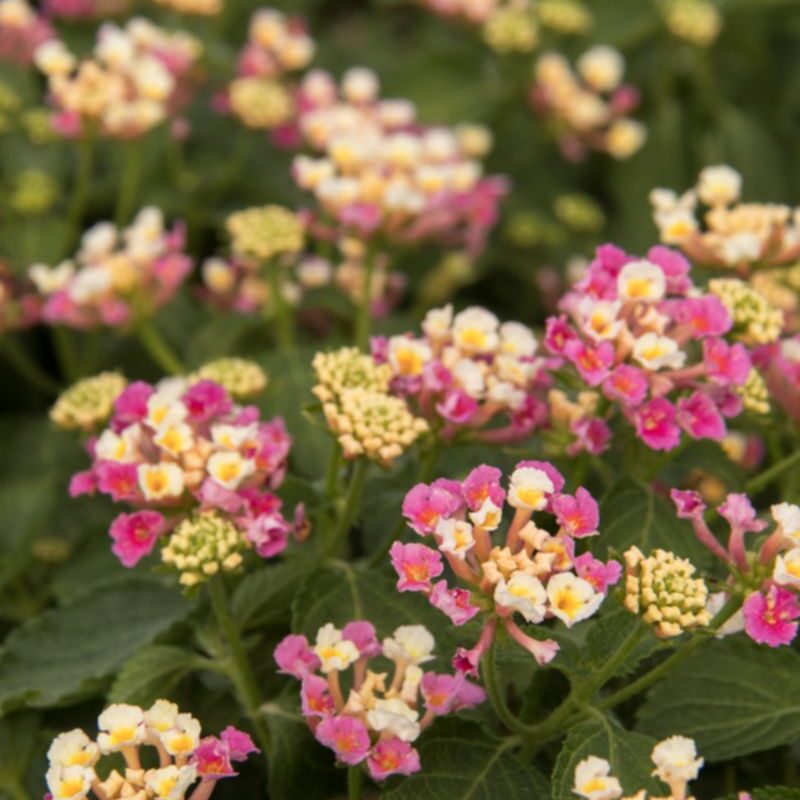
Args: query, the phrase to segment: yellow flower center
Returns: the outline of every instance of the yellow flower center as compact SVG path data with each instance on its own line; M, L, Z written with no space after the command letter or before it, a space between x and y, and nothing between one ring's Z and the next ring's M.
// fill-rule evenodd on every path
M194 740L188 733L182 733L175 736L170 739L170 746L173 751L181 753L189 752L194 750Z
M485 347L487 339L485 332L478 328L467 328L461 332L460 337L462 344L476 348L481 348Z
M238 478L241 473L241 466L239 463L232 461L224 462L217 469L218 476L222 482L227 482L232 481Z
M583 785L581 788L582 793L588 794L593 792L597 792L606 789L606 781L599 777L595 777Z
M415 376L420 374L423 366L421 358L418 352L411 348L406 348L396 351L395 356L399 371L402 375L411 376Z
M83 778L71 778L73 779L62 780L59 786L59 796L67 798L73 797L81 793L84 789Z
M532 488L521 488L517 490L517 495L520 501L526 505L533 507L537 506L543 498L544 494L541 490Z
M124 744L134 739L135 737L136 730L134 726L127 726L118 728L112 730L110 734L112 742L116 745Z
M91 760L91 753L85 750L78 750L69 756L66 760L67 766L73 766L77 765L84 766Z
M177 778L165 778L158 783L157 787L158 796L161 798L167 798L177 783Z
M788 573L795 577L800 577L800 561L791 561L786 563L786 569Z
M166 474L161 470L147 472L146 483L150 492L154 494L160 494L166 491L168 487L168 480Z
M652 286L650 281L645 278L632 278L628 280L626 288L627 295L632 298L645 298L650 296L652 292Z
M558 593L555 600L555 607L572 619L576 616L583 607L583 603L579 596L570 589L567 588Z

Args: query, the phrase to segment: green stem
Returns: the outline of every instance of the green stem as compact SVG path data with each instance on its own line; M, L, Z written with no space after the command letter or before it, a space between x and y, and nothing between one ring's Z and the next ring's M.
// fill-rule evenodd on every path
M1 787L15 800L31 800L31 797L19 780L14 780Z
M341 462L342 451L338 441L334 439L332 442L332 448L325 475L324 494L326 501L330 502L335 498L338 485L338 479Z
M355 327L355 345L361 350L366 350L369 342L371 323L372 288L376 257L375 252L370 248L367 253L363 267L364 271L364 277L360 302L358 306Z
M639 644L644 636L648 633L648 627L638 620L635 628L604 666L579 692L580 697L588 700L613 677Z
M272 303L277 341L281 349L290 350L295 347L294 325L291 311L287 304L281 288L280 273L281 267L276 258L272 258L265 264Z
M142 317L138 322L135 330L142 344L157 364L168 373L172 375L179 375L185 372L184 366L155 326L149 317Z
M264 756L268 762L271 749L271 742L268 729L260 715L260 708L262 704L262 698L237 626L229 611L224 585L221 576L217 575L208 581L209 592L214 612L223 635L226 640L230 656L229 675L241 703L249 718Z
M525 735L532 733L536 730L536 726L526 724L514 715L506 703L499 685L496 668L495 657L497 641L496 635L489 650L481 661L481 671L484 685L491 704L496 714L506 727L514 733Z
M114 219L117 227L121 228L129 223L133 215L137 197L141 175L142 145L141 140L132 140L124 146L123 163Z
M774 480L796 465L800 465L800 447L798 450L780 461L748 482L745 487L746 493L751 494L759 491L767 486Z
M17 372L37 388L49 394L57 394L59 390L58 384L45 372L41 368L18 341L8 334L4 334L0 340L2 351Z
M62 375L67 382L72 383L78 380L81 376L81 371L70 330L62 326L52 326L51 330L58 363Z
M348 767L348 800L361 800L363 792L363 768L358 765Z
M328 556L336 556L343 548L348 534L356 515L360 503L369 464L369 460L365 458L360 458L355 461L343 510L338 522L333 538L329 544L328 551Z
M82 223L88 198L93 169L95 148L93 135L88 131L84 129L83 135L78 144L77 170L70 204L67 213L67 219L69 226L70 246L79 237L82 227Z

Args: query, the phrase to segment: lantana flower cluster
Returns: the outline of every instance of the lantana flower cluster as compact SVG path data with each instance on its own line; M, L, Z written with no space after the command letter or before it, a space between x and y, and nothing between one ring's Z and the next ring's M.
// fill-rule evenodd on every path
M35 287L27 278L15 275L4 261L0 260L0 334L12 331L22 330L30 327L39 322L41 315L41 300Z
M237 77L227 86L225 103L231 112L249 129L275 131L278 143L296 144L296 137L292 131L297 112L295 97L296 88L288 80L288 75L306 68L314 58L315 44L298 17L288 17L275 9L263 8L255 12L250 21L247 41L239 55L237 67Z
M768 389L770 398L786 412L796 425L800 425L800 403L796 402L800 394L800 334L795 334L768 346L758 348L754 354L754 359L762 372Z
M434 659L435 639L422 625L405 625L396 629L393 635L379 642L373 625L367 621L353 621L340 630L330 623L320 628L312 646L303 635L288 635L276 648L274 655L279 671L301 680L302 713L319 742L334 751L339 762L349 766L363 764L372 778L379 782L394 774L408 775L421 771L420 757L413 744L419 736L435 719L483 703L485 692L462 675L425 671L422 665ZM391 676L383 664L376 666L374 659L379 657L393 664Z
M639 104L639 93L633 86L623 83L625 63L623 57L616 49L603 45L597 45L584 53L578 60L574 71L564 56L555 52L547 52L538 58L535 69L535 82L531 91L531 103L535 111L551 124L564 157L574 161L582 160L589 151L606 153L617 159L627 159L641 148L646 138L646 126L629 116Z
M112 23L105 23L99 28L95 48L89 57L79 60L62 41L54 39L37 48L35 59L37 66L47 77L51 101L56 108L52 124L62 135L71 138L99 135L115 138L128 139L140 137L159 125L184 105L191 94L191 77L202 51L201 43L186 33L165 31L146 19L137 17L120 27Z
M45 17L37 12L26 0L0 0L0 61L9 62L22 66L32 63L36 50L45 42L54 38L54 31Z
M376 363L389 369L391 391L409 401L417 414L425 418L444 440L460 434L492 442L508 442L525 438L546 421L547 413L544 390L549 381L545 360L537 355L538 341L528 326L515 322L501 323L494 314L482 307L470 307L458 313L449 305L428 312L422 324L422 336L418 338L412 334L373 338L372 350Z
M355 348L343 348L329 353L318 353L311 362L318 381L312 391L322 404L322 410L329 427L336 436L345 458L350 460L362 456L387 466L413 445L417 439L429 430L425 420L414 415L404 400L389 393L390 371L387 366L375 364L370 356L363 354Z
M541 665L554 659L560 647L555 641L535 639L524 632L514 620L515 613L534 626L556 617L569 627L595 614L611 586L619 580L622 567L616 562L603 563L589 553L576 555L576 540L598 534L599 507L589 492L581 486L574 496L563 493L564 477L548 462L521 461L509 477L508 492L501 486L501 470L485 465L474 468L462 482L442 478L430 484L417 484L405 497L402 513L413 530L421 536L433 538L435 549L424 544L395 542L389 555L398 577L397 590L419 592L460 627L484 610L491 610L477 645L472 650L459 649L453 664L467 674L476 674L482 655L491 644L499 620L513 640L530 652ZM494 534L501 526L505 501L514 511L502 544L495 544ZM555 535L538 526L532 515L544 511L553 516L558 527ZM443 575L446 561L460 585L450 586Z
M185 226L180 222L167 229L162 212L152 206L141 210L129 226L122 230L110 222L98 223L84 233L78 250L74 257L53 267L38 263L30 267L29 275L42 297L42 317L45 322L86 330L101 326L128 327L135 325L138 319L151 316L160 308L170 302L192 269L192 260L185 252Z
M704 517L706 506L697 492L673 490L672 497L679 517L690 520L699 541L727 566L731 574L725 589L714 598L714 605L719 607L734 593L745 596L741 614L736 615L722 630L724 634L743 629L755 642L773 647L790 644L797 635L800 610L800 506L785 502L772 505L771 514L775 527L756 546L748 543L748 539L767 530L768 522L758 517L748 497L743 494L729 494L716 511L726 521L730 529L725 547L709 528Z
M561 357L588 394L583 401L582 413L574 414L569 425L580 446L595 454L606 448L611 435L606 420L616 410L634 427L637 437L652 449L670 451L679 445L683 433L694 439L722 440L727 430L726 419L737 416L745 407L763 411L763 381L753 367L750 351L743 343L730 340L734 321L723 300L711 293L705 293L692 283L689 263L681 254L659 246L650 249L646 259L638 259L609 244L599 248L584 277L561 299L561 309L568 313L548 318L545 342L551 353ZM563 396L555 396L556 405L563 404Z
M409 101L381 99L378 77L371 71L360 67L347 70L338 88L332 76L316 69L305 77L299 90L299 130L315 156L297 156L292 170L297 184L314 195L322 213L312 228L317 235L335 239L343 232L354 232L366 237L378 236L397 244L432 240L476 252L482 249L487 233L496 221L498 201L506 193L505 181L497 177L482 177L481 159L491 147L491 137L485 129L470 125L454 129L443 126L423 127L417 122L415 106ZM333 220L335 227L330 229L326 220Z
M60 395L50 411L50 419L59 427L65 430L79 430L90 433L108 421L113 413L115 402L125 389L128 383L123 376L115 372L104 372L92 377L80 380Z
M669 796L652 797L652 800L691 800L689 793L688 784L697 778L704 763L704 759L698 756L695 742L689 738L681 736L672 736L656 744L652 752L651 759L655 767L652 774L669 787ZM623 798L625 791L617 778L613 776L611 764L605 759L594 756L589 756L578 763L575 770L573 790L574 794L587 800L646 800L647 794L643 789ZM636 788L627 786L627 791Z
M291 441L280 418L263 422L256 406L237 406L223 386L205 379L194 381L174 377L153 386L141 381L132 383L114 400L113 413L107 427L86 445L93 462L90 470L74 475L70 487L71 496L100 493L134 508L133 512L120 514L111 525L112 549L125 566L131 567L152 551L163 537L162 560L179 571L182 585L191 586L218 572L238 569L246 552L253 549L260 558L270 558L285 550L293 524L283 518L280 499L273 493L283 480ZM301 515L293 523L302 526Z
M723 26L723 18L719 7L709 0L663 0L660 4L662 13L666 27L673 35L700 47L709 47L717 38Z
M80 728L58 734L47 752L49 764L46 780L49 792L44 800L82 800L89 797L105 800L125 798L168 800L208 800L219 780L237 776L233 763L247 760L248 755L259 752L248 734L229 726L218 736L202 737L200 722L189 713L181 712L175 703L160 699L146 710L134 705L116 704L107 707L98 717L98 735L94 741ZM115 767L101 773L98 767L103 758L118 755L124 760L124 772ZM158 758L158 767L148 767L141 756L152 750Z

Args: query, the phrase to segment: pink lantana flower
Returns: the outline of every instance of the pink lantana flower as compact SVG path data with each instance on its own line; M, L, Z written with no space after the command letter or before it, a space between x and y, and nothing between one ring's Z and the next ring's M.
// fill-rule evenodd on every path
M402 513L412 528L422 536L433 533L440 518L448 517L457 511L462 502L459 494L452 492L449 487L435 484L430 485L418 484L407 493L402 506Z
M652 449L669 451L677 447L680 441L680 428L676 423L676 410L672 403L661 397L652 399L637 409L634 416L637 435Z
M404 544L396 541L392 546L390 552L391 562L399 578L397 585L398 591L423 591L431 588L431 579L440 576L444 569L441 554L437 551L420 544Z
M447 582L443 580L435 584L429 596L429 602L433 606L447 615L455 626L463 626L481 610L470 602L470 594L467 590L459 588L448 588Z
M305 675L318 669L320 665L320 661L309 645L307 638L302 635L289 635L280 642L275 649L273 655L281 673L290 675L301 680Z
M688 298L675 302L673 312L677 321L688 328L692 339L701 339L711 336L721 336L729 332L733 324L731 316L727 309L715 295L706 295L698 298Z
M571 423L570 430L576 438L567 448L567 455L574 456L584 451L594 455L600 455L608 448L611 437L611 431L606 421L598 417L581 417Z
M775 647L790 644L794 639L798 630L798 624L795 620L800 616L800 605L795 594L781 587L773 586L765 593L753 592L745 601L743 607L746 634L757 643Z
M575 559L575 567L577 575L591 584L600 593L607 594L609 587L615 585L620 579L622 572L622 567L617 561L611 560L607 562L603 562L597 559L590 553L585 553Z
M418 752L409 743L395 737L379 741L367 759L367 765L371 779L381 781L394 774L410 775L420 771L420 761Z
M678 420L682 428L694 439L709 439L719 441L725 437L727 430L725 421L716 404L706 392L697 391L687 397L680 398L678 402Z
M382 650L374 625L367 621L360 620L348 623L342 630L342 635L343 639L350 641L355 645L359 652L360 658L365 659L373 658L381 654Z
M710 379L724 385L740 386L745 383L752 367L751 359L745 347L741 344L730 344L723 339L717 338L710 338L703 341L703 353L705 368Z
M334 751L338 760L345 764L352 766L361 763L367 756L370 751L371 744L368 729L362 721L353 717L343 715L329 717L322 720L315 730L315 736L320 743Z
M649 385L645 373L639 368L626 364L619 364L605 380L602 387L604 394L610 399L635 407L643 402L647 394Z
M329 689L328 681L318 675L308 674L302 679L301 690L301 705L303 715L307 718L327 718L335 713L335 704Z
M134 566L143 558L151 553L157 540L167 529L165 518L158 512L143 510L129 514L122 513L112 522L109 533L114 542L111 549L123 565L130 568Z
M495 506L502 506L505 499L505 492L500 484L502 473L498 468L482 465L471 470L461 485L461 491L469 509L476 512L488 498Z
M237 775L233 767L229 747L218 738L213 736L202 739L199 745L195 750L192 757L192 762L196 767L199 775L203 781L214 781Z
M597 535L598 533L597 527L599 523L599 507L596 501L585 488L579 486L574 497L564 494L558 494L550 501L550 505L560 526L571 536L578 538Z
M565 347L565 355L574 365L585 382L592 387L600 385L608 376L614 361L614 346L609 342L602 342L594 348L584 342L575 340L567 343Z

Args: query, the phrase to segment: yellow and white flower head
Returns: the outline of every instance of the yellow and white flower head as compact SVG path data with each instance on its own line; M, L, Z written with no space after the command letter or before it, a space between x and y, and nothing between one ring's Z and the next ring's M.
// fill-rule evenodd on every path
M596 591L589 582L569 572L562 572L549 579L547 586L547 593L550 612L564 622L568 627L593 615L604 599L604 595Z
M484 368L477 362L467 358L463 358L453 365L451 369L451 373L455 383L469 396L479 400L484 396L486 389Z
M615 340L624 328L624 321L618 318L623 305L618 301L596 300L586 297L578 305L578 316L584 321L581 329L595 340Z
M93 767L99 757L99 750L97 744L91 740L83 730L75 729L71 731L59 734L53 741L48 750L47 755L50 764L66 768L75 766L86 767Z
M144 720L148 731L154 733L157 737L176 726L180 711L178 706L174 703L163 699L158 699L150 708L144 712Z
M40 45L36 50L34 56L34 63L39 70L50 78L63 77L72 72L78 61L65 44L58 40L52 39Z
M241 426L237 426L226 424L212 425L211 432L211 436L212 440L217 447L227 450L238 450L248 442L253 441L257 433L257 425Z
M590 756L578 763L575 770L573 792L586 800L616 800L622 796L623 791L618 779L611 775L611 766L607 760L594 756Z
M584 53L577 61L577 68L583 78L592 89L601 92L612 92L620 85L625 69L625 59L619 51L611 47L603 45L596 45Z
M211 455L207 463L208 474L218 483L227 489L235 490L249 477L255 472L255 464L253 460L242 457L237 451L220 451Z
M392 637L383 639L383 653L389 659L406 664L418 665L434 659L433 651L435 646L435 640L431 633L422 625L405 625L397 628Z
M454 344L466 353L479 354L490 352L497 348L499 321L496 316L484 308L478 307L471 307L457 314L453 320L452 333Z
M176 498L183 494L185 486L185 477L183 469L175 463L167 462L161 462L156 464L140 464L137 469L139 487L147 500L159 500Z
M720 205L727 206L739 200L741 194L742 180L740 173L726 165L718 165L704 168L700 173L697 186L697 196L705 204L712 207Z
M614 121L609 128L606 137L606 146L610 155L619 160L627 159L640 150L647 138L647 129L645 125L637 120L626 118L622 118Z
M655 264L645 260L627 263L619 273L617 281L618 296L624 300L636 302L657 302L664 297L666 289L666 280L663 270Z
M184 800L187 791L197 778L197 768L193 765L187 765L180 767L170 765L166 767L148 772L146 778L146 782L150 795L158 800Z
M504 322L500 327L500 344L499 349L501 353L521 358L534 356L538 348L538 343L531 329L522 323L514 322Z
M173 726L159 736L164 747L169 754L176 757L188 757L199 745L201 733L201 725L190 713L179 713Z
M789 539L800 545L800 506L786 502L782 502L771 507L771 514L773 519L780 528L783 534Z
M784 326L784 315L781 309L777 308L762 294L743 281L736 279L719 278L709 281L709 290L721 300L733 318L735 335L746 343L754 345L770 344L780 339Z
M533 467L518 467L510 477L508 500L509 504L514 508L538 511L546 507L548 500L548 496L554 492L555 488L551 479L544 471Z
M439 542L439 550L451 554L463 561L475 543L472 525L464 520L451 519L439 520L436 529L436 535Z
M228 217L227 226L233 252L245 258L254 258L263 262L283 253L295 254L303 249L305 236L302 224L296 214L287 208L275 205L268 205L263 207L255 207L234 213Z
M688 782L697 778L700 770L704 763L704 759L698 757L695 743L692 739L682 736L673 736L658 743L653 750L651 757L656 767L653 774L662 780L673 788L676 784L684 786Z
M370 103L376 99L380 91L380 84L377 76L374 71L361 67L354 67L347 70L343 75L341 83L342 92L346 100L355 104Z
M373 708L367 712L367 720L371 729L380 732L385 732L406 742L412 742L417 739L421 731L418 712L411 708L402 698L391 698L389 699L377 699Z
M312 364L318 382L312 391L323 403L337 399L344 391L359 388L382 393L388 392L391 369L386 365L377 365L371 357L362 353L355 348L343 348L327 353L322 352L315 354Z
M651 331L644 334L634 341L633 358L637 360L641 366L650 371L656 371L662 369L680 369L684 364L687 357L686 353L675 340L667 336L663 336Z
M453 306L449 304L441 308L430 309L427 313L422 324L422 329L425 335L430 339L434 341L443 341L449 337L453 320Z
M415 377L421 375L425 365L432 359L432 350L425 341L403 336L394 336L389 339L388 360L396 374L405 377Z
M502 509L494 503L488 497L477 510L469 513L470 519L475 527L490 531L497 529L502 521Z
M146 734L146 728L142 709L136 706L125 704L114 704L105 709L98 717L98 726L100 731L97 738L97 743L102 753L106 754L118 751L125 747L136 746L144 742Z
M192 430L190 426L185 423L176 423L178 424L167 425L161 428L156 435L153 440L162 450L171 455L176 457L188 450L193 446L194 442Z
M180 381L166 384L159 384L158 390L148 398L146 423L154 430L159 430L165 427L179 423L184 422L188 414L186 407L178 398L183 394L185 387Z
M193 378L197 380L210 380L224 387L234 399L241 400L247 399L259 394L266 388L268 381L267 375L260 365L251 360L235 357L226 357L207 363L194 373Z
M800 547L795 547L790 550L782 554L777 556L773 572L773 579L776 584L790 587L796 590L800 590Z
M93 769L78 765L70 766L64 766L56 763L49 768L46 774L46 782L49 790L52 795L53 800L81 800L87 796L96 777Z
M360 658L360 652L353 642L342 637L342 632L329 622L318 630L314 651L321 663L321 671L326 674L346 670Z
M79 429L90 431L107 421L112 412L114 402L126 387L127 381L119 373L105 372L96 376L79 381L60 395L50 412L50 418L58 426L65 429Z
M539 623L544 619L547 609L548 594L540 580L535 577L520 571L515 571L507 581L502 576L496 585L494 593L494 600L498 605L517 611L530 623Z

